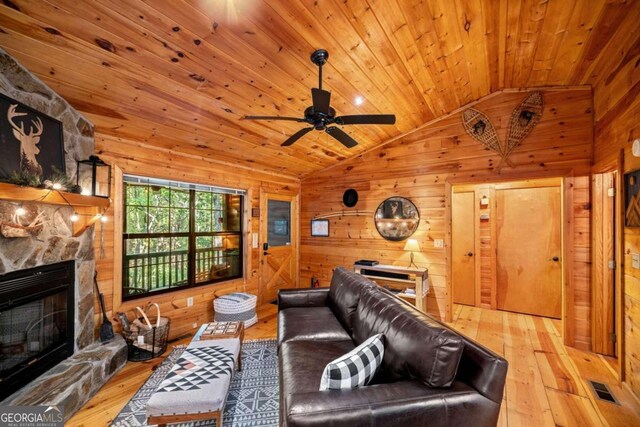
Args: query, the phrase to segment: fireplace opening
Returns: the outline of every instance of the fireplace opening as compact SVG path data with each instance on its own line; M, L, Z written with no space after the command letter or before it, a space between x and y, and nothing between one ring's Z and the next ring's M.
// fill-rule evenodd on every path
M73 354L74 350L74 300L75 264L73 260L14 272L0 276L0 401L14 393L40 375Z

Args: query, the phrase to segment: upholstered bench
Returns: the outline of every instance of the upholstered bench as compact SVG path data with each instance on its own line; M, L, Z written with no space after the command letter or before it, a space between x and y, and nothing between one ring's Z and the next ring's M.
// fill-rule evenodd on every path
M161 426L171 423L215 419L217 427L221 427L223 423L223 412L233 372L240 356L241 342L239 338L222 339L195 341L191 342L152 395L147 404L147 424L157 424Z
M247 328L258 322L257 319L256 309L257 297L251 294L237 292L218 297L213 301L214 309L214 319L216 322L235 321L240 321L244 322L244 327Z

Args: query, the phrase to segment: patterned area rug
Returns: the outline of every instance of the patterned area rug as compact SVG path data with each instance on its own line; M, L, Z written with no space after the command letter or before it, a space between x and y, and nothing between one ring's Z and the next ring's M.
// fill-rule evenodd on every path
M278 380L277 346L275 340L244 341L242 348L242 371L234 373L226 403L223 419L225 427L247 427L278 426L278 395L279 391ZM114 420L110 427L130 427L147 426L145 413L146 403L186 348L177 346L136 393ZM188 427L215 426L215 420L172 424L172 426Z

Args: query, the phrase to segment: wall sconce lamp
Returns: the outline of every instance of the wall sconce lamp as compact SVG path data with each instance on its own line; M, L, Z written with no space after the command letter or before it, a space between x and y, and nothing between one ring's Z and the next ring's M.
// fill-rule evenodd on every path
M77 161L77 183L81 188L81 194L108 198L110 195L111 169L109 165L96 156L92 155L86 160Z

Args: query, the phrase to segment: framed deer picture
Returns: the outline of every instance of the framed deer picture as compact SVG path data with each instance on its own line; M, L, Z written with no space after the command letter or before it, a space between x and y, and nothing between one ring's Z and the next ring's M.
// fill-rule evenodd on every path
M47 178L56 173L65 173L64 149L62 123L15 100L0 94L0 154L0 177L7 178L17 171L25 171L31 174Z

